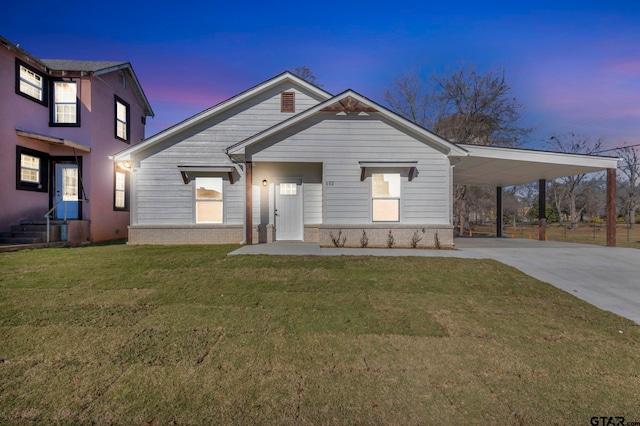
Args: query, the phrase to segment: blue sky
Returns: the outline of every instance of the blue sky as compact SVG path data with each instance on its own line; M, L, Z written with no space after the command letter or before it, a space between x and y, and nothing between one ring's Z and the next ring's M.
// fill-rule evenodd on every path
M141 1L83 2L72 0L65 3L31 2L26 14L21 3L11 2L5 6L0 21L0 34L41 59L130 60L157 115L148 121L147 135L151 135L279 73L305 64L310 67L328 92L337 93L350 88L384 105L383 94L406 69L422 69L425 75L444 73L464 63L476 65L482 71L502 66L518 100L523 104L522 125L535 128L526 142L534 148L554 134L573 132L604 139L607 147L640 142L640 1L478 1L329 2L159 2Z

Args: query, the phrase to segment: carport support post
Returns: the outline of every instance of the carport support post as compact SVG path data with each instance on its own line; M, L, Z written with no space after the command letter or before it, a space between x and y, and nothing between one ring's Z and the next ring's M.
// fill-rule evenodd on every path
M502 233L503 219L503 209L502 205L503 199L503 187L496 187L496 200L497 204L496 211L496 237L500 239L503 235Z
M607 246L612 247L616 247L616 183L617 185L616 176L616 168L607 168L607 184L606 207L607 227L606 232L607 242Z
M247 245L252 245L253 226L252 225L252 164L250 161L246 161L245 164L245 195L246 199L245 206L245 221L246 225L245 234L245 240Z
M542 242L546 240L546 179L540 179L539 182L539 229L539 238Z

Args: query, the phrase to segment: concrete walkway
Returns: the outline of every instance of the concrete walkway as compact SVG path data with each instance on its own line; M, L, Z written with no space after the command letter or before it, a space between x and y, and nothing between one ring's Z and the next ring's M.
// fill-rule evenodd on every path
M551 284L604 310L610 311L640 324L640 250L628 248L616 248L550 241L543 242L534 240L485 238L459 238L455 240L456 250L375 249L322 248L312 243L279 243L244 246L229 255L249 254L284 255L355 256L420 256L431 257L486 258L493 259L516 268L533 277Z

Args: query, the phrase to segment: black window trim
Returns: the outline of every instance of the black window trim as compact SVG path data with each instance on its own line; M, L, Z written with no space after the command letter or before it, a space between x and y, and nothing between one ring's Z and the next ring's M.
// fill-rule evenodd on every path
M114 94L114 137L119 140L123 141L130 144L130 129L131 125L130 114L130 107L129 103L128 103L118 96ZM118 128L117 105L118 103L120 103L126 107L126 140L118 136Z
M49 127L81 127L81 111L79 97L79 81L73 80L55 79L51 81L50 86L50 91L51 95L50 99L49 118ZM76 84L76 122L72 123L58 123L54 122L55 110L55 83L59 83L61 82L72 83Z
M130 211L130 171L121 167L114 165L113 182L113 211ZM119 172L125 174L125 187L124 191L125 199L125 206L122 208L116 207L116 173Z
M49 168L50 156L46 153L16 145L16 190L23 190L47 193L49 190L48 183L49 185ZM21 181L21 155L23 154L35 157L40 158L40 183Z
M49 79L47 75L43 72L32 66L16 58L15 69L15 93L23 97L46 107L48 106L48 93ZM42 79L42 89L43 93L42 100L33 97L25 93L20 90L20 65L39 75Z

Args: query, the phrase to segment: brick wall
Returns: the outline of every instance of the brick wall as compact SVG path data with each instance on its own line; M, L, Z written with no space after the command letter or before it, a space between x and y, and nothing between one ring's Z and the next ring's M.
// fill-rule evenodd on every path
M319 242L321 247L335 247L331 237L337 238L340 233L340 240L344 240L344 247L362 247L363 230L366 234L369 248L380 247L388 247L389 235L390 231L394 241L393 247L400 248L412 248L412 239L416 239L418 248L433 248L436 244L436 233L441 247L453 247L453 227L445 225L439 226L399 225L368 225L364 226L344 225L321 225L319 229Z
M128 243L134 245L166 245L189 244L237 244L244 240L243 225L217 225L211 226L203 225L191 226L187 225L185 226L129 226Z

